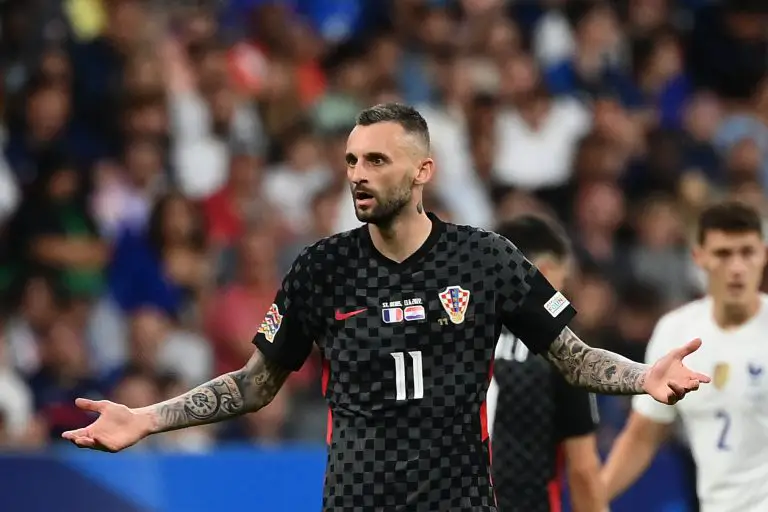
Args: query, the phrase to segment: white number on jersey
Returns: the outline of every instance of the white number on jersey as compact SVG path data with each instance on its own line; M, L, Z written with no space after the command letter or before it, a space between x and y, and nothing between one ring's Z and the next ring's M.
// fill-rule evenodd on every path
M515 336L509 332L505 332L500 337L496 347L495 356L496 359L508 360L512 361L523 362L527 360L529 353L529 348Z
M403 352L394 352L390 354L395 359L396 383L396 400L401 401L407 400L406 358ZM423 368L422 363L422 355L421 351L410 351L409 354L412 360L413 382L414 387L412 399L422 399L424 394Z

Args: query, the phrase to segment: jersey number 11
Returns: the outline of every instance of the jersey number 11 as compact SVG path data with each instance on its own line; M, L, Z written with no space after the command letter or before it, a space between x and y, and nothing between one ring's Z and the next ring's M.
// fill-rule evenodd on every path
M394 359L395 363L396 393L396 401L403 401L408 399L406 371L406 358L404 352L394 352L390 354ZM412 362L413 382L413 399L422 399L424 394L423 368L422 365L422 355L421 351L410 351L408 353Z

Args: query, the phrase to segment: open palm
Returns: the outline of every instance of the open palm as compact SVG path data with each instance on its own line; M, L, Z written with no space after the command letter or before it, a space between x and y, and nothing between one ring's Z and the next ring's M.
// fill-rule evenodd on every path
M75 402L80 409L98 413L99 417L92 424L80 429L64 432L61 437L72 442L79 447L110 452L117 452L133 445L149 434L150 427L148 419L123 405L107 401L95 401L79 398Z
M671 405L682 399L689 392L697 390L701 383L710 383L710 378L704 374L696 372L686 367L683 363L683 359L700 348L702 343L700 339L695 339L684 346L672 351L654 363L646 375L644 390L655 399L662 403Z

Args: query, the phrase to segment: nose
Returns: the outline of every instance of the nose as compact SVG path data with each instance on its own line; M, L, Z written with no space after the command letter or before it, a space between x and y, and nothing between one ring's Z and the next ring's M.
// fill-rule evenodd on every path
M729 267L729 273L733 276L737 277L742 275L746 273L748 269L747 264L745 258L739 256L735 256L731 261Z
M366 181L364 177L364 172L361 164L352 166L348 166L347 171L347 175L348 179L352 184L357 185Z

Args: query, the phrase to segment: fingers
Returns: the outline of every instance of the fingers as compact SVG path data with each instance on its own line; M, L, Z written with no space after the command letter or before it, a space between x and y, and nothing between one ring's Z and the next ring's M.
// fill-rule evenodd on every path
M95 449L97 448L97 444L95 440L91 438L85 437L78 437L73 440L73 443L80 448L86 448Z
M83 398L77 398L75 402L76 406L84 410L100 413L106 405L107 401L95 401Z
M693 374L692 378L700 382L701 383L709 383L711 382L711 378L707 375L696 372L693 372Z
M686 383L682 383L671 381L668 382L668 386L671 391L668 395L668 404L674 404L683 399L687 393L698 390L700 386L700 380L691 377Z
M68 440L73 441L77 438L86 436L86 433L85 429L76 429L78 430L67 431L62 433L61 436L64 439Z
M668 386L672 391L676 399L678 400L682 399L685 395L687 391L684 387L674 382L668 382Z
M116 451L109 448L95 439L86 435L71 435L66 438L79 448L96 450L101 451L113 453ZM72 434L71 432L66 434Z
M696 338L688 343L682 347L676 350L676 356L681 359L693 353L698 350L702 346L702 342L700 338Z

